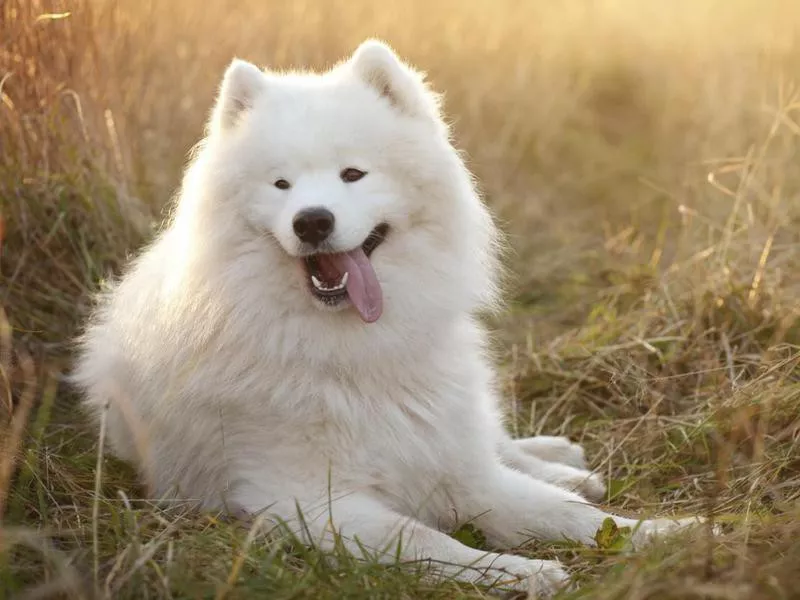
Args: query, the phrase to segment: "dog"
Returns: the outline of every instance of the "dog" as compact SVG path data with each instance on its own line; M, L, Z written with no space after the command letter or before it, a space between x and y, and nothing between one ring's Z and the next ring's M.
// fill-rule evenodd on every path
M374 550L379 561L427 559L439 574L461 580L555 593L569 578L559 562L470 548L446 534L460 523L471 521L495 548L512 548L532 539L570 539L590 545L606 517L634 529L634 544L695 524L697 519L637 520L610 515L592 504L606 493L602 479L587 470L583 449L565 438L541 436L514 441L505 429L481 312L499 307L500 236L443 118L441 96L385 43L369 39L328 72L269 72L237 58L226 69L203 138L190 160L168 225L131 263L117 283L102 296L81 337L73 377L117 456L135 463L157 497L191 500L200 508L262 514L288 525L306 543L329 549L340 539L348 551Z

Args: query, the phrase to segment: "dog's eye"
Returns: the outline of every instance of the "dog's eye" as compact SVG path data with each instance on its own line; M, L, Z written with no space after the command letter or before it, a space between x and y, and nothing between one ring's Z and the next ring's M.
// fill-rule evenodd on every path
M279 189L281 190L285 190L290 189L291 185L287 180L283 179L279 179L274 182L274 186Z
M349 167L341 171L340 176L343 182L350 183L355 182L363 178L367 173L356 168Z

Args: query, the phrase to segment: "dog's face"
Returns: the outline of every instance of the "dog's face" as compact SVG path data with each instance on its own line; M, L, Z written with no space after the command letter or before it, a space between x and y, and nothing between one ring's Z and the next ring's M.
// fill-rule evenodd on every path
M287 285L298 291L297 301L330 311L354 307L364 322L374 322L382 316L385 298L399 306L413 294L434 293L473 261L458 254L457 247L466 242L467 251L482 256L487 242L475 228L485 221L482 204L474 197L468 175L448 140L447 128L439 118L437 100L425 87L420 76L404 65L388 47L376 42L365 42L346 63L323 75L265 73L251 64L236 59L227 70L209 128L215 166L231 204L252 230L268 234L283 252L275 268L280 269ZM410 310L414 302L404 302Z

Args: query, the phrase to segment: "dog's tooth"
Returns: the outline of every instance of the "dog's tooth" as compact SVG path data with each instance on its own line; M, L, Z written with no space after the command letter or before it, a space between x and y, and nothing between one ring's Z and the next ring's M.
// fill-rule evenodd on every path
M318 290L324 292L328 292L339 291L344 290L348 279L348 273L346 272L342 277L339 283L333 284L329 284L320 280L315 276L311 274L311 280L314 287Z

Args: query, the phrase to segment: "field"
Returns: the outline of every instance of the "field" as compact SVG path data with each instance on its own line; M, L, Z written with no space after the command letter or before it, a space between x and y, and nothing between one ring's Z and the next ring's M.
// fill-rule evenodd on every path
M487 590L426 580L421 566L380 567L339 556L335 564L289 540L253 538L244 524L219 516L151 506L130 468L102 452L62 375L70 368L70 343L91 305L91 295L156 231L166 215L191 146L198 141L223 69L234 55L274 68L324 68L345 57L368 35L386 39L442 92L455 134L508 241L505 311L490 318L512 432L565 434L586 445L593 465L610 483L606 504L615 511L663 515L701 512L723 526L719 537L702 530L630 555L619 551L619 538L607 535L599 549L543 542L517 550L538 557L558 557L570 568L577 586L562 598L755 600L800 598L800 74L800 4L793 0L573 0L565 3L541 0L407 0L402 6L355 0L242 0L238 3L141 0L3 0L0 14L0 598L482 598ZM464 528L455 535L480 546L480 532Z

